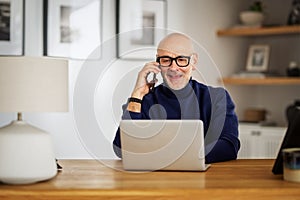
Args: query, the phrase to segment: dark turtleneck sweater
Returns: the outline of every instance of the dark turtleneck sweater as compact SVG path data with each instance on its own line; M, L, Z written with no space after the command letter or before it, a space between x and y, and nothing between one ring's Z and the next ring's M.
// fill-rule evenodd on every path
M210 163L236 159L240 144L238 137L238 120L234 110L234 105L227 91L223 88L214 88L200 83L191 79L186 87L180 90L173 90L167 87L163 84L155 87L154 91L145 95L142 101L142 107L140 113L131 112L126 110L127 104L123 105L123 114L122 119L198 119L203 120L205 140L206 163ZM121 151L120 131L118 127L113 143L114 151L118 157L122 157Z

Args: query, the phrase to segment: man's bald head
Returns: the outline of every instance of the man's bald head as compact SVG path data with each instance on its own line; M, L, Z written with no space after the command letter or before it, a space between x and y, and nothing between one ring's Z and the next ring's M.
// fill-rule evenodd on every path
M187 36L183 34L179 33L172 33L168 35L163 39L160 42L157 49L158 55L160 51L167 51L173 54L182 55L192 55L190 54L194 53L194 49L192 40Z

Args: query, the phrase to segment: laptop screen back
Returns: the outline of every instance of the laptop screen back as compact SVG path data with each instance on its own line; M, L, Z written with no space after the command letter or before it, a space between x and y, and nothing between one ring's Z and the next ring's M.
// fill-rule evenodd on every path
M173 170L196 171L201 171L206 170L205 160L204 143L203 124L201 120L122 120L120 124L123 166L127 170Z

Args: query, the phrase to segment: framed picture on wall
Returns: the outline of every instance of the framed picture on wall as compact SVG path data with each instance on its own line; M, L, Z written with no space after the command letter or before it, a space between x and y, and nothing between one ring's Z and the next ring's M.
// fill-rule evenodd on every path
M16 55L16 56L25 54L24 53L23 49L24 27L24 0L0 0L0 55Z
M102 33L102 0L44 0L44 55L59 57L64 57L72 59L101 59L101 47Z
M251 45L249 48L247 62L246 70L248 71L255 72L263 72L267 71L268 67L269 57L270 47L267 45Z
M166 35L167 19L167 4L166 0L117 0L117 42L117 57L125 59L154 59L156 52L156 47L161 38Z

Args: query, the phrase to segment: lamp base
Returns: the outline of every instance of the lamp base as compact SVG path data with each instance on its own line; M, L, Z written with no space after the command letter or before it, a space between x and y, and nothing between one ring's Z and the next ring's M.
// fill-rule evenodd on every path
M9 184L28 184L46 180L53 178L57 173L57 168L50 135L44 131L30 125L23 121L13 121L12 123L4 127L0 128L0 181Z

